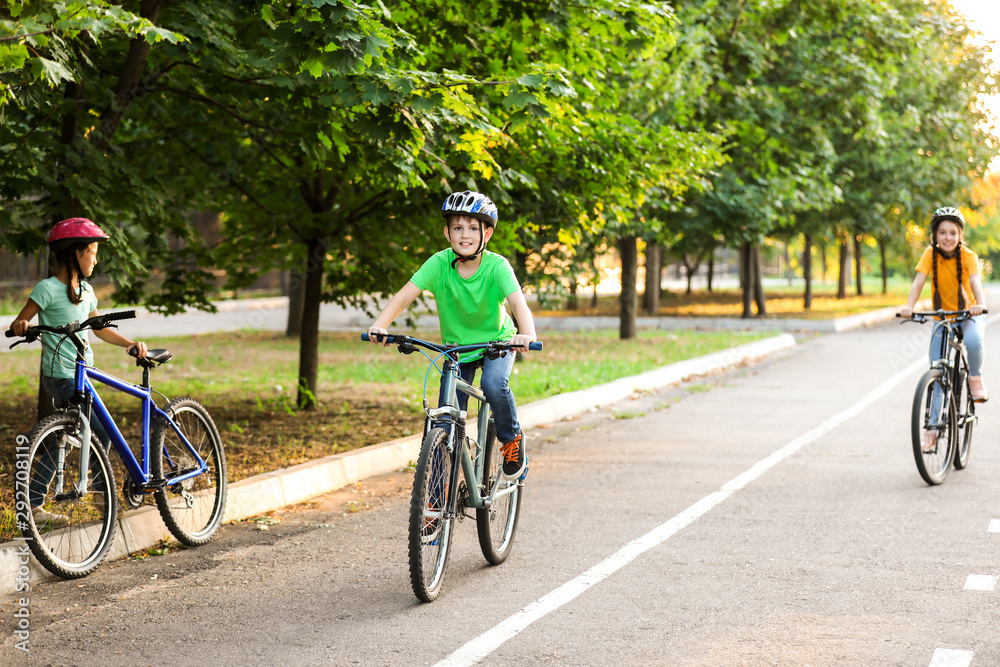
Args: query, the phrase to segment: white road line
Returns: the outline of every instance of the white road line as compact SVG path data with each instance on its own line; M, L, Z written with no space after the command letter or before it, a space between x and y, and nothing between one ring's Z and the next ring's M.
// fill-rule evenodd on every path
M969 574L963 589L969 590L986 591L993 591L1000 579L1000 577L992 575L985 575Z
M973 651L940 648L935 650L930 663L928 667L969 667L973 658Z
M476 637L439 662L435 667L454 667L474 665L534 622L571 601L588 589L611 575L640 555L664 542L681 530L694 522L730 496L806 445L821 439L837 426L855 416L885 395L918 369L924 368L929 364L925 358L921 358L893 376L849 408L828 419L808 432L785 445L712 493L698 501L657 528L627 544L610 557L573 579L528 605L489 630Z
M1000 533L1000 519L991 519L988 529L988 532L995 533Z

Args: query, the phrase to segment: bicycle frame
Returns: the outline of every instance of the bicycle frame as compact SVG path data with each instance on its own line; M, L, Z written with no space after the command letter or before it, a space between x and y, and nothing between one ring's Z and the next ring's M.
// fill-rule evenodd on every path
M90 446L90 414L92 409L109 436L118 454L133 480L146 491L154 490L162 485L170 486L204 473L207 469L207 465L168 413L157 407L152 397L153 391L146 380L142 386L130 383L86 365L84 361L78 358L75 375L75 392L72 402L81 415L82 432L80 460L81 478L77 492L81 494L86 493L88 481ZM150 434L153 413L162 418L179 437L184 446L197 463L198 468L165 480L152 480L150 470ZM119 391L140 399L141 403L141 427L142 431L141 462L136 458L93 384L92 379ZM61 493L63 481L61 472L63 468L61 460L57 469L57 493ZM65 455L60 450L59 457Z
M476 445L477 451L476 459L474 463L467 447L462 447L460 462L468 492L466 507L476 509L488 508L496 498L513 493L518 486L514 483L498 493L496 483L489 491L489 495L483 495L482 481L485 465L485 446L490 416L490 406L481 390L461 378L459 364L446 354L444 364L442 393L444 397L444 406L426 409L427 419L425 432L429 430L434 421L442 417L450 418L453 427L450 431L447 448L450 453L455 454L456 432L460 431L465 434L467 412L459 410L457 406L457 392L460 391L479 401L479 410L477 420L478 440L469 439ZM449 518L454 517L458 511L457 494L451 494L447 514ZM459 466L452 466L451 488L457 488Z

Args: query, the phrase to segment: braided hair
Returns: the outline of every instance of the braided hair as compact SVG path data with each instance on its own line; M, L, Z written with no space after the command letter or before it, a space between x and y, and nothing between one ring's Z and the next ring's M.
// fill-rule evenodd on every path
M958 310L964 310L966 306L963 285L962 249L963 245L961 238L952 256L947 254L938 246L936 238L932 238L933 253L932 268L933 306L935 310L942 309L940 292L938 284L938 254L946 260L954 257L956 260L958 291ZM938 224L933 225L933 236L936 237Z
M82 251L88 247L89 243L75 243L52 252L59 267L66 267L69 276L69 280L67 286L67 296L69 300L73 305L79 305L82 301L83 289L82 281L84 277L82 270L79 264L77 253ZM74 291L73 284L73 280L75 276L77 278L78 288Z

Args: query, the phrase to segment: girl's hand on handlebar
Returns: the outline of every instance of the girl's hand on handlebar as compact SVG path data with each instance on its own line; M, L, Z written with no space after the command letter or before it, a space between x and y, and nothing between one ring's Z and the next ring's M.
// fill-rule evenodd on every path
M389 347L388 337L389 335L386 329L372 325L368 330L369 342L385 347Z
M141 359L145 358L147 354L147 347L146 342L138 341L133 343L126 348L127 353L133 349L137 350L136 351L136 358Z
M535 342L537 339L535 335L517 334L512 339L510 345L516 350L523 353L528 351L528 346L531 342Z
M26 333L29 327L29 321L24 319L17 319L10 325L10 329L14 332L15 335L23 337Z
M969 307L970 315L974 316L982 315L985 310L985 305L980 304L976 304Z
M899 310L899 314L902 318L907 319L911 319L913 310L910 306L905 306Z

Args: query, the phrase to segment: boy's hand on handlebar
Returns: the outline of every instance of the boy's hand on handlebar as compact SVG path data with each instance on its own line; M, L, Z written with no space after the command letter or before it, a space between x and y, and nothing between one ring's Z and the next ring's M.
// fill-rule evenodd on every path
M537 340L536 336L524 334L516 334L512 339L510 345L516 350L523 353L527 352L529 344Z
M388 337L389 335L387 330L380 327L373 326L368 329L369 342L385 347L389 347Z

